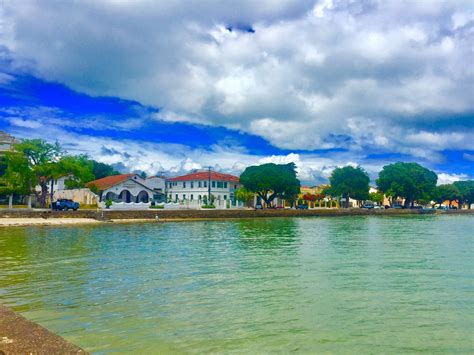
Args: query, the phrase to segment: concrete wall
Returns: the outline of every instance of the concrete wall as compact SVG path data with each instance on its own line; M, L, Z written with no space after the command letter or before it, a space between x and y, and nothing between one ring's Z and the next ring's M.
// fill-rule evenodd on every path
M70 199L82 205L96 205L98 202L98 196L96 195L87 188L81 189L61 190L54 192L54 200L61 199Z

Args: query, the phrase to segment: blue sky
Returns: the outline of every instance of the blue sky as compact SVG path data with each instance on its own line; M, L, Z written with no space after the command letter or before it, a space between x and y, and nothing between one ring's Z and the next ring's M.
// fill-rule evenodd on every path
M70 153L86 153L123 171L163 172L172 175L207 166L238 174L248 165L269 162L296 162L301 180L308 184L325 182L334 167L361 164L374 179L382 166L395 161L416 161L437 171L441 183L474 177L474 74L472 42L474 35L473 5L468 2L380 2L298 1L282 0L253 2L244 0L225 4L215 1L164 2L154 3L139 1L62 3L45 1L2 2L0 9L0 128L20 138L41 138L62 143Z

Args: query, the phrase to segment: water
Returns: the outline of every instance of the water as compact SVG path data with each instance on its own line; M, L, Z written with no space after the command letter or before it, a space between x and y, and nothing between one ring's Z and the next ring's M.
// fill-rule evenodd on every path
M474 351L474 218L469 216L369 217L275 219L112 225L97 226L0 229L0 301L91 352L192 353L214 352L239 353L399 353L422 352L457 353Z

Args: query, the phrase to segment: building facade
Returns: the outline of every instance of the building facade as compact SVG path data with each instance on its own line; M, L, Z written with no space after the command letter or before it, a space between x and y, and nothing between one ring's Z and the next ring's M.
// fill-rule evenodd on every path
M110 200L116 203L147 203L153 200L155 192L153 189L148 186L146 180L136 174L130 173L132 174L123 174L105 177L88 183L85 185L91 189L98 188L100 198L100 202Z
M13 144L17 143L18 142L14 137L7 133L3 131L0 131L0 156L13 149Z
M168 179L166 183L168 201L176 202L191 201L195 201L203 203L208 200L210 193L216 201L235 201L235 192L241 185L239 181L239 177L228 174L225 174L212 171L200 171L189 174Z

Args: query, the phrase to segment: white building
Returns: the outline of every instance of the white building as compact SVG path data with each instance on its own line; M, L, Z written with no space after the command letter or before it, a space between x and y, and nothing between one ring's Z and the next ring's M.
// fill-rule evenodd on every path
M154 191L153 200L157 201L158 202L165 202L166 198L166 180L164 176L151 176L146 179L145 184Z
M136 174L121 174L106 177L87 183L86 186L91 189L94 189L94 185L100 192L100 202L103 202L107 200L111 200L117 203L147 203L153 200L155 192L153 189L148 186L146 180Z
M2 155L9 151L13 149L13 145L18 142L14 137L7 133L3 131L0 131L0 155Z
M203 203L207 199L210 193L216 201L233 201L235 198L234 193L240 186L239 177L227 174L220 173L212 171L201 171L173 178L167 180L167 194L168 200L176 202L189 201L195 201Z

